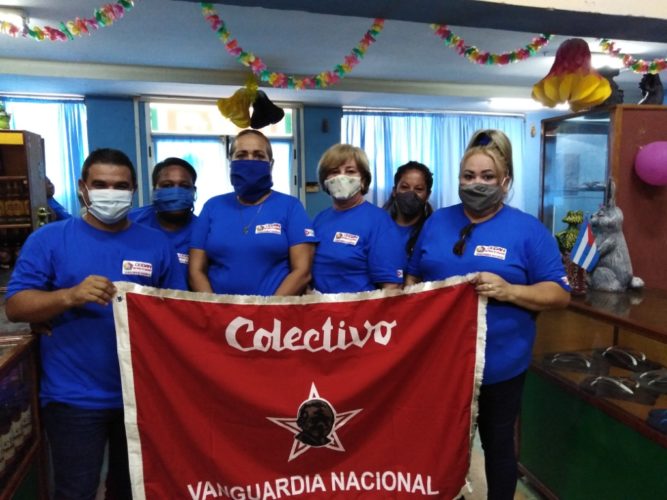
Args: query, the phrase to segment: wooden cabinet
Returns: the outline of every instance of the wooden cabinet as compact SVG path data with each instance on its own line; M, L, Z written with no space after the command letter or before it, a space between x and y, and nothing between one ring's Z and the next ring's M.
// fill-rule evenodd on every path
M618 105L614 107L542 120L542 201L540 209L541 220L555 233L567 227L561 220L568 210L583 210L588 216L597 210L605 198L605 186L608 176L613 177L617 187L616 200L624 215L623 231L629 248L634 274L644 280L647 287L667 290L667 267L663 255L667 242L667 189L663 186L651 186L641 181L634 171L634 159L640 147L655 141L667 141L667 106Z
M549 495L561 498L650 499L667 497L667 426L660 430L648 424L649 414L664 411L667 419L667 385L651 383L655 376L667 377L667 291L645 290L641 293L623 294L589 291L586 297L576 297L566 310L540 313L532 367L528 375L520 424L520 461L524 472ZM638 363L627 357L607 357L602 353L611 348L630 353Z
M634 172L634 159L640 147L655 141L667 141L667 106L620 106L544 120L542 124L542 220L554 233L566 228L561 219L568 210L582 210L589 216L605 201L605 182L610 175L616 183L616 201L624 215L623 231L629 248L634 274L646 282L645 290L614 293L589 290L585 297L574 297L566 310L542 312L538 317L532 365L527 378L520 421L519 456L522 472L550 498L585 499L644 499L667 498L667 425L656 425L655 415L667 417L667 263L663 256L667 242L667 188L644 184Z
M0 283L0 287L4 287L8 273L14 263L24 241L30 233L48 221L49 214L46 197L44 156L42 140L39 135L24 131L4 131L0 132L0 269L0 273L5 279Z
M11 500L17 492L25 492L29 490L32 498L46 498L44 474L44 463L41 451L41 435L39 423L35 342L31 336L0 336L0 500ZM30 475L30 481L25 479Z

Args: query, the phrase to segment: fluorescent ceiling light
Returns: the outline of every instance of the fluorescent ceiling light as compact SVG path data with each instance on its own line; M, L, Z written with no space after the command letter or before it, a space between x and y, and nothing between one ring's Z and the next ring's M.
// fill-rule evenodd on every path
M581 12L587 12L599 14L622 16L630 16L663 19L667 19L667 3L658 1L646 2L629 2L626 0L608 0L600 1L590 0L586 1L578 0L480 0L485 2L526 7L539 8L551 10L557 10Z
M19 8L11 7L0 6L0 22L8 22L15 25L19 26L23 26L27 21L27 13L23 10Z
M616 69L621 69L625 67L621 59L607 54L596 53L592 53L591 58L591 63L594 68L597 69L604 67L610 67Z
M510 111L534 111L548 109L539 102L529 98L490 98L488 102L491 109ZM561 110L568 110L569 106L566 104L560 104L552 109Z

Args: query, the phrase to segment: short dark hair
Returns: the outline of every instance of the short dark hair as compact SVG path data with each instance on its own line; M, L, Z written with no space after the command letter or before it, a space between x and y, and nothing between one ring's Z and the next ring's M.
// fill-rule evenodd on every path
M177 157L170 157L156 164L152 172L152 184L154 189L157 184L160 171L167 167L172 166L178 166L186 170L191 176L193 185L196 183L197 175L195 168L191 164L185 160Z
M269 161L273 160L273 156L272 147L270 142L268 138L261 132L257 130L253 129L245 129L238 133L231 143L229 154L229 158L232 158L236 149L236 143L238 139L246 135L253 134L263 139L266 143L266 150L269 157Z
M95 164L108 164L125 167L130 170L133 187L137 187L137 180L135 167L130 159L126 154L119 150L111 148L100 148L91 152L85 160L82 167L81 176L84 183L87 179L90 168Z

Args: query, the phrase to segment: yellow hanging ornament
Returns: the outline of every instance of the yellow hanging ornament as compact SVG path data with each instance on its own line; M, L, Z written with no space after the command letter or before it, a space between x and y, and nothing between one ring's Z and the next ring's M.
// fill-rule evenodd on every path
M257 96L258 84L254 76L251 76L246 83L246 86L239 89L229 98L222 98L217 101L217 106L222 115L227 118L239 128L247 128L250 124L250 108Z

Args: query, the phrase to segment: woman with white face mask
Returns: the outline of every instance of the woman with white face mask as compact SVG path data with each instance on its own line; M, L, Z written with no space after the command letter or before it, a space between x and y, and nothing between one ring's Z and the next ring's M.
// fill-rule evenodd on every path
M471 283L479 295L488 299L486 314L487 326L483 380L479 395L479 409L477 422L485 458L485 467L489 499L513 499L517 480L517 464L514 448L514 426L519 412L525 375L532 358L531 354L535 333L535 311L565 307L569 301L569 287L555 238L539 220L504 203L512 178L512 156L511 145L505 134L497 130L485 130L475 133L460 163L459 193L462 203L438 210L427 220L417 241L407 269L406 284L446 279L453 276L474 273Z
M320 160L318 168L319 181L324 191L332 197L333 206L315 216L314 229L320 241L315 253L312 285L315 290L324 293L336 293L369 291L379 288L399 288L403 281L403 270L406 260L399 233L387 212L365 201L364 197L370 186L371 176L367 157L361 149L350 145L338 144L328 149Z

